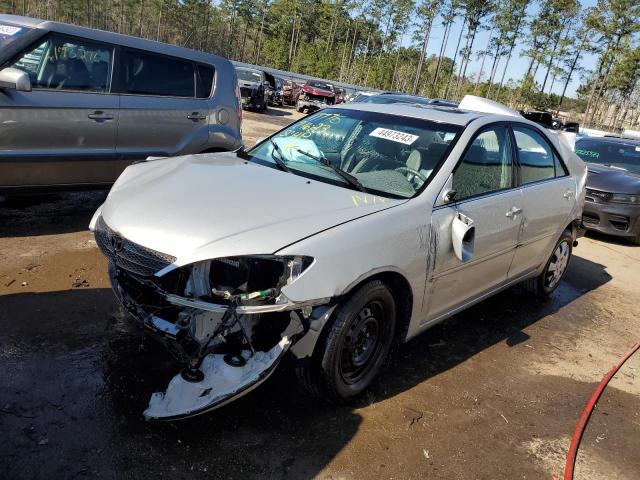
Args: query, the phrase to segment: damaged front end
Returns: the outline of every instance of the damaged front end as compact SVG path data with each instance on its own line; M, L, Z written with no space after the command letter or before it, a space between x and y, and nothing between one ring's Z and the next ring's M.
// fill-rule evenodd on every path
M327 303L327 299L306 303L293 303L281 290L297 279L313 262L312 257L261 255L211 259L175 268L175 258L149 249L119 236L99 216L94 228L97 244L109 259L109 272L112 286L122 305L184 365L182 371L171 380L165 393L153 393L144 415L147 420L173 420L194 416L219 407L247 393L268 378L288 351L312 329L312 337L317 337L319 330L330 314L332 308L320 305ZM305 340L306 349L316 343Z

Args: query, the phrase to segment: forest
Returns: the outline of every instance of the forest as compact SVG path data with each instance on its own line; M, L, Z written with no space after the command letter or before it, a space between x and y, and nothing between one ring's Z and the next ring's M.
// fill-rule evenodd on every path
M401 91L425 96L458 99L467 94L480 95L506 103L516 108L544 109L569 111L585 125L614 129L637 128L640 122L640 0L598 0L595 6L584 8L578 0L185 0L0 0L0 11L69 23L138 36L222 55L230 59L377 89ZM526 59L527 70L516 79L511 72L516 56ZM569 84L578 81L575 99L567 95ZM455 44L453 58L444 54ZM438 54L427 54L433 43Z

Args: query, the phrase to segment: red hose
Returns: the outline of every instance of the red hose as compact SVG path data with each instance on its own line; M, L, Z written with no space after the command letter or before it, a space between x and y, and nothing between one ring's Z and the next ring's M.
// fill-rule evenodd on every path
M640 347L640 342L634 345L621 359L621 360L608 371L595 390L585 407L576 426L570 445L565 467L564 480L573 480L575 463L578 449L584 430L595 405L608 383L621 367Z

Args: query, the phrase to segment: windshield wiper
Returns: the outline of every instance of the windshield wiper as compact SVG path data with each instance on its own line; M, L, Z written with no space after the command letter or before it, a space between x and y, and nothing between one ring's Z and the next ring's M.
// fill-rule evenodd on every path
M291 174L291 170L287 166L283 159L284 158L281 150L277 143L270 139L269 140L273 147L271 154L272 157L280 169ZM278 153L278 156L274 155L274 151Z
M320 157L312 154L303 150L296 148L296 151L316 161L321 164L329 167L338 175L353 187L362 192L366 192L366 190L362 184L352 175L334 165L324 156Z
M612 164L602 164L607 167L624 171L627 171L627 169L622 167L617 166Z

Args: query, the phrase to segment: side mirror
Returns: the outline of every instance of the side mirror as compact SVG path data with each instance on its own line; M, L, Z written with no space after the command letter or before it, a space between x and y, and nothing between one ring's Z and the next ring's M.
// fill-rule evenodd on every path
M457 191L450 189L445 192L443 196L443 199L445 203L450 203L454 201L457 195Z
M461 262L466 262L472 259L474 255L475 231L475 226L473 220L461 213L457 213L452 223L452 242L455 255Z
M12 89L18 91L31 92L32 87L29 75L24 71L14 68L7 68L0 70L0 89Z

